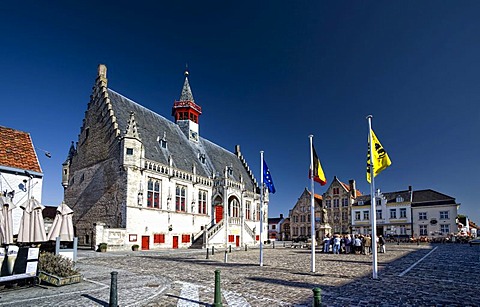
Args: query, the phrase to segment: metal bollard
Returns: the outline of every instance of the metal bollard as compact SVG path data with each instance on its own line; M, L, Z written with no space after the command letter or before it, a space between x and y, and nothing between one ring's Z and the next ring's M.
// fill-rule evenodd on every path
M248 248L246 243L245 246L245 251L248 251Z
M110 294L109 307L118 307L117 287L117 278L118 272L114 271L112 271L111 274L111 281Z
M232 249L231 250L231 245L229 245L229 253L231 253Z
M275 249L275 241L273 241L272 244L273 249Z
M283 246L285 249L285 242L283 242Z
M213 306L216 307L222 307L222 299L220 281L220 270L216 269L218 270L215 270L215 287L214 302Z
M209 259L209 250L207 247L206 252L206 259Z
M214 255L215 251L214 246L212 246L212 255Z
M313 288L314 297L313 298L313 307L321 307L321 289L319 288Z
M229 251L225 250L224 255L224 262L227 263L228 261L228 252Z

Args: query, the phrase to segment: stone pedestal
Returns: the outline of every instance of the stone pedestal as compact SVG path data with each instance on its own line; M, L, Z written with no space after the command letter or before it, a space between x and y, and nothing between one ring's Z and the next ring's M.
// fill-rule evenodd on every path
M331 226L327 223L328 224L322 224L317 228L318 232L318 242L322 242L326 234L328 234L332 235L331 229L332 230Z

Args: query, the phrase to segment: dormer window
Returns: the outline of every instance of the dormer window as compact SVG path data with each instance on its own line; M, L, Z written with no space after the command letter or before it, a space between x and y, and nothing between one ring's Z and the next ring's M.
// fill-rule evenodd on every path
M403 196L402 198L399 194L396 198L396 202L403 202L404 201Z
M160 143L160 147L166 149L167 147L167 143L166 139L162 139L158 142Z
M228 175L232 176L233 174L233 168L232 167L228 167L227 170Z
M129 155L133 155L133 148L127 148L126 150L126 154Z
M364 201L358 201L358 205L362 206L363 204L364 206Z
M199 153L198 156L199 159L202 164L205 164L206 160L206 158L205 154L203 154Z

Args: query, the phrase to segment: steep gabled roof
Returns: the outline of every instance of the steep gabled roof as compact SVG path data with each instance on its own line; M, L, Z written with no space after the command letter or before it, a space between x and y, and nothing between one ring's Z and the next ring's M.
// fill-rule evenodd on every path
M202 137L200 137L198 142L190 142L177 124L150 110L112 90L108 88L108 94L119 130L125 133L132 112L133 112L137 131L140 136L145 149L145 158L168 166L171 157L173 166L181 170L192 172L194 165L197 175L206 177L223 176L224 171L226 166L231 166L233 171L230 177L240 182L240 175L248 191L254 191L257 187L252 175L246 168L244 164L237 155ZM166 148L162 147L159 142L160 138L166 140L167 144Z
M29 133L24 132L9 128L0 126L0 166L8 167L23 170L33 171L35 172L42 173L42 171Z

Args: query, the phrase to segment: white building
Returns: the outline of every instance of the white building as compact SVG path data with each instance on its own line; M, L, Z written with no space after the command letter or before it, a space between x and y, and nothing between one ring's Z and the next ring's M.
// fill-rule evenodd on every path
M13 224L13 235L18 234L21 218L24 212L20 207L29 197L33 197L40 202L42 198L43 173L29 133L1 126L0 127L0 190L3 196L7 197L7 200L15 207L12 212Z
M413 191L410 186L408 190L384 193L377 191L376 212L376 228L377 235L390 236L398 238L421 237L434 238L445 237L452 233L456 233L457 229L456 220L459 204L456 203L454 198L430 189ZM371 210L370 195L364 195L355 199L352 211L352 231L355 233L366 234L371 234Z
M267 240L268 192L266 194L262 217L260 213L260 189L238 146L233 153L200 136L200 119L202 108L194 101L187 73L179 100L174 102L172 110L173 122L108 88L105 66L100 64L96 81L76 145L72 143L67 159L63 165L62 181L65 188L65 203L74 210L74 223L80 244L95 246L104 241L112 248L127 248L137 243L143 249L220 246L233 246L250 245ZM260 239L260 218L263 218L263 231Z

